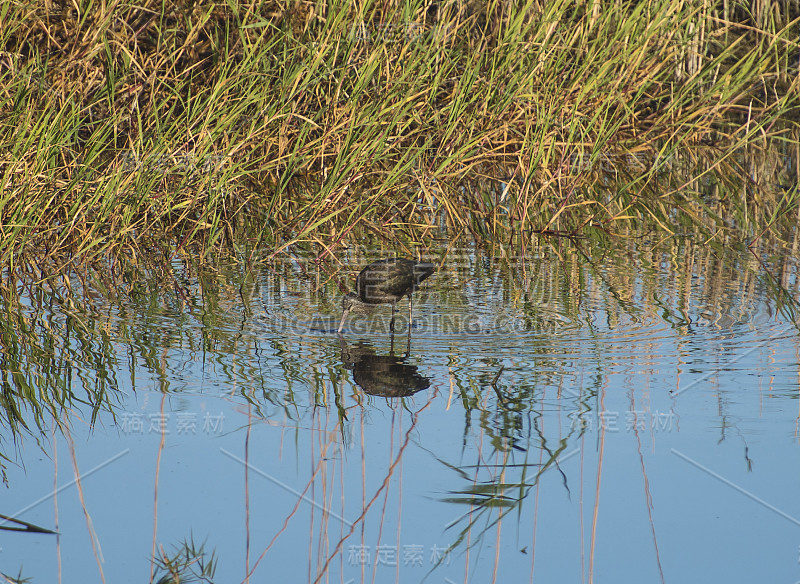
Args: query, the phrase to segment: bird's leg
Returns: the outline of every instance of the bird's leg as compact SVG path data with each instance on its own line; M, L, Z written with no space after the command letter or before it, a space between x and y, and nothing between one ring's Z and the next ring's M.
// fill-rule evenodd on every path
M409 316L407 329L407 344L406 357L410 354L411 330L412 326L412 298L409 294Z
M394 330L395 318L395 310L396 302L391 302L392 308L392 315L390 323L390 330L393 334Z

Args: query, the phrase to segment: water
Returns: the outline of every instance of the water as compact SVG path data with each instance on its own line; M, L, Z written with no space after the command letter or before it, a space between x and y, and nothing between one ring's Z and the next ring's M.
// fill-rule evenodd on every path
M396 335L388 334L388 305L369 318L352 316L338 338L340 283L352 283L358 268L388 252L350 251L344 272L296 252L250 272L234 262L204 268L176 262L173 273L139 272L52 281L3 299L3 385L6 405L17 404L5 423L6 488L2 513L60 534L2 532L2 573L44 581L148 581L154 574L152 556L174 558L190 541L201 562L215 561L215 581L472 582L800 581L800 466L798 378L797 269L792 258L760 260L746 251L640 240L618 242L613 249L558 240L503 254L456 246L424 257L442 265L414 296L414 324L409 341L405 301L398 308Z

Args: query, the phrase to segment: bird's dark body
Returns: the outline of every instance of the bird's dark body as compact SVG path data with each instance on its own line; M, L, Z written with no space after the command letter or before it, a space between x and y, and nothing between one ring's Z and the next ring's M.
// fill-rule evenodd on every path
M410 296L422 282L435 272L435 265L402 258L395 258L377 261L367 266L359 273L356 283L356 291L361 301L370 304L395 303L405 296Z
M343 312L338 331L340 334L347 316L352 311L359 313L370 312L375 305L388 303L392 304L392 318L390 322L390 329L394 331L394 316L396 303L406 295L409 300L409 334L411 329L412 304L411 295L424 280L434 273L436 266L430 263L426 263L400 258L378 260L365 267L359 274L356 281L356 293L351 292L345 295L342 300Z

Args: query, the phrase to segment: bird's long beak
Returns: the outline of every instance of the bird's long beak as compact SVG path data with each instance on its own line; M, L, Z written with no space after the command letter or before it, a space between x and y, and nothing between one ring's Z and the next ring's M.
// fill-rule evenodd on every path
M343 312L339 327L337 333L341 333L346 318L350 311L350 309L345 309Z

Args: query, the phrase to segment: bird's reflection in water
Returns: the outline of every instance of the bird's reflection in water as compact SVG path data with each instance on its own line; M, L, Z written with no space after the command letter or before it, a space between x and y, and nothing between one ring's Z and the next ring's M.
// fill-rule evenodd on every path
M367 394L390 398L405 397L410 396L429 387L432 380L418 373L418 367L406 363L408 352L403 357L393 355L393 348L389 355L377 355L375 349L368 344L360 341L354 345L349 346L340 334L339 339L341 350L341 358L346 368L352 370L354 382Z

